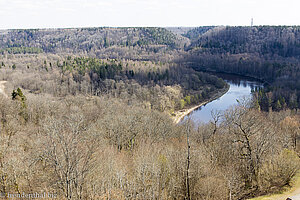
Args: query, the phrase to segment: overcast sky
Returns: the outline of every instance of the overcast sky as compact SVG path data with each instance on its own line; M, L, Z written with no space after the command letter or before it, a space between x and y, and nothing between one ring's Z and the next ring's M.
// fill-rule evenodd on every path
M88 27L111 26L111 27L144 26L161 26L159 27L182 26L188 27L192 26L215 25L250 25L252 16L254 19L254 25L300 25L300 0L0 0L0 29L40 28Z

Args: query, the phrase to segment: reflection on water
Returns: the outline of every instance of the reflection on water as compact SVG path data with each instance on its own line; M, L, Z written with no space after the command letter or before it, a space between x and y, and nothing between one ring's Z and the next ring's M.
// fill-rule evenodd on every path
M263 84L256 80L244 77L234 75L222 74L215 74L219 77L225 80L230 86L230 88L227 93L223 95L223 96L207 104L202 106L194 111L189 115L196 124L209 122L211 119L211 113L215 111L224 111L229 108L233 106L237 105L237 100L244 98L251 98L251 91L255 89L257 87L261 87L264 85ZM187 118L186 116L184 120Z

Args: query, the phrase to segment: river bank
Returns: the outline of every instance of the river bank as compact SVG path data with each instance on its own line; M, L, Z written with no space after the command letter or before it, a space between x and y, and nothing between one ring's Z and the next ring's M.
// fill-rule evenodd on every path
M8 96L5 92L5 85L4 84L8 81L0 81L0 95L1 93L4 97L8 98Z
M177 124L186 116L191 113L191 112L204 105L219 98L228 92L228 91L230 87L228 84L225 88L220 91L219 91L210 98L207 100L197 105L190 108L183 109L178 111L174 112L174 115L171 117L174 123Z

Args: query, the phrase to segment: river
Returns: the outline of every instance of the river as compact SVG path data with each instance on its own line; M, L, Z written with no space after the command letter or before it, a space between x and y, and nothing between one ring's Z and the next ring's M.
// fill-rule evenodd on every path
M251 78L236 75L226 74L221 74L217 73L219 74L213 74L221 78L225 81L230 85L230 87L227 93L226 93L221 97L200 107L192 112L183 119L183 121L187 119L188 116L197 124L201 123L205 123L209 122L212 118L211 113L216 111L220 111L222 112L229 108L238 104L237 100L240 100L244 98L251 98L251 91L256 87L263 87L263 83Z

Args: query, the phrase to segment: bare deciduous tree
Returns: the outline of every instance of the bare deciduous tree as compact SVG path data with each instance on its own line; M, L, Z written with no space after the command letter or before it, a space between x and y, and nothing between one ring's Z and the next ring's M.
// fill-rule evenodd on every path
M45 161L55 177L55 185L63 191L66 198L70 199L74 198L79 199L84 199L86 179L88 173L93 167L93 154L97 148L97 138L91 130L90 132L85 124L83 116L72 112L69 116L63 116L62 118L58 119L50 117L45 121L44 127L45 131L43 149L41 157Z

